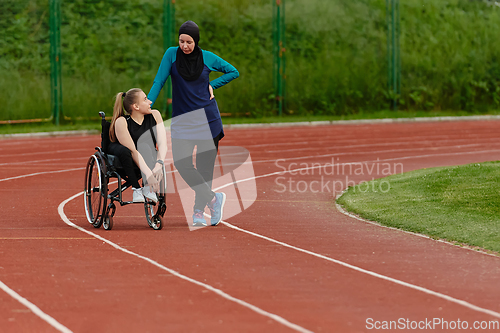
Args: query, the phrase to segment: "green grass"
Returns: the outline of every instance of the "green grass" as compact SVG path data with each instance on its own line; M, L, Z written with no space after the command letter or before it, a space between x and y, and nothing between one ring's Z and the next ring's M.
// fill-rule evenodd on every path
M500 253L500 192L498 186L500 182L500 162L487 162L460 166L425 169L399 174L368 182L369 186L363 183L350 188L336 201L347 210L369 220L378 222L384 225L427 235L434 238L446 240L494 251Z
M103 110L107 113L112 113L115 95L121 91L127 90L131 87L147 87L151 83L137 75L128 76L124 73L118 74L113 73L105 69L86 72L83 76L71 77L63 77L62 84L63 89L62 108L65 116L73 118L91 118L98 117L98 111ZM5 99L4 111L0 116L0 120L15 120L49 118L51 113L50 76L33 73L25 71L21 72L10 70L0 70L0 91L8 92L9 98ZM163 91L158 98L158 108L164 99Z
M337 116L367 113L388 108L392 94L387 90L387 48L386 0L333 1L315 0L286 0L286 114L298 115ZM500 8L487 1L453 0L407 0L401 2L401 56L402 68L400 109L415 111L465 110L469 112L487 112L500 108L500 45L497 41L500 28ZM162 18L163 2L154 0L76 0L63 2L61 20L63 109L67 116L92 116L96 110L111 110L115 93L135 87L149 91L163 54ZM273 86L272 0L193 0L176 2L176 29L186 20L191 19L199 23L201 36L200 46L217 54L235 66L240 71L240 78L215 92L221 112L236 115L248 113L257 118L276 116L276 98ZM48 0L1 0L0 5L0 88L6 99L0 120L14 119L45 118L50 112L50 64ZM164 109L165 97L162 93L155 108Z

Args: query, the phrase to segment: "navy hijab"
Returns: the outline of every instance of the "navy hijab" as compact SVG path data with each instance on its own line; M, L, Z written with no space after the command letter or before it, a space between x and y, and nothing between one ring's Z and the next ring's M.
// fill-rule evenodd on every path
M195 43L194 50L189 54L185 54L179 46L176 56L176 66L177 70L182 78L187 81L192 81L197 80L203 71L204 68L203 55L201 48L198 45L200 37L199 32L199 28L195 22L191 21L187 21L180 26L179 32L179 36L182 34L186 34L192 37Z

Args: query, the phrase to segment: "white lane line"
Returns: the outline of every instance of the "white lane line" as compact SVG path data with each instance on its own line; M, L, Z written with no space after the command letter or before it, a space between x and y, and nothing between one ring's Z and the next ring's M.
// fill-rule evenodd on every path
M309 333L312 332L296 324L292 323L277 315L266 311L258 307L232 296L217 288L184 275L157 262L149 258L123 248L116 244L71 222L64 212L64 206L70 201L82 195L82 191L65 200L58 206L58 212L61 218L66 224L92 236L110 245L116 249L146 261L151 264L161 269L166 271L175 276L189 282L211 291L220 296L230 301L234 302L259 314L267 317L287 327L299 332Z
M74 171L79 170L85 170L85 166L84 168L76 168L60 170L52 171L39 172L30 174L23 175L12 177L0 179L0 182L18 179L41 175L46 174L58 173Z
M321 149L338 149L367 148L371 147L388 146L403 146L408 145L415 144L415 142L392 142L388 143L377 143L363 144L347 145L324 147L316 146L318 147L311 147L290 149L282 150L265 150L264 153L280 153L295 152L312 150ZM486 140L479 143L469 144L457 144L452 146L428 145L423 147L405 148L408 149L443 149L451 147L464 148L485 145L498 144L499 139L495 138L496 139ZM439 142L439 144L450 142L457 143L457 141L471 142L467 140L444 140ZM418 145L429 144L435 144L438 142L424 141L418 141ZM400 150L404 148L400 148Z
M354 137L347 137L344 135L324 136L319 140L315 138L305 138L309 140L305 141L303 137L301 141L292 141L272 143L260 144L245 145L246 148L258 148L267 147L288 146L309 145L307 146L316 145L322 145L325 143L331 143L340 144L347 143L351 144L355 143L368 142L372 143L374 140L384 142L393 140L393 137L378 137L374 139L369 138L367 139L361 139ZM416 136L398 137L399 141L392 142L396 144L407 142L405 140L409 140L408 142L417 142L421 143L425 141L428 141L436 143L440 143L450 141L455 141L452 135L437 135L433 136ZM485 138L483 134L466 134L458 136L459 138L469 142L477 138L494 140L496 137ZM241 137L237 141L228 139L228 144L232 144L234 142L241 142ZM253 142L256 136L249 137ZM496 135L497 133L491 132Z
M500 313L487 309L483 308L459 299L419 286L380 274L355 266L336 259L331 258L326 256L291 245L244 229L238 227L224 221L220 222L228 227L251 235L263 239L297 251L311 255L337 264L342 266L380 279L395 283L396 284L429 294L448 301L461 305L470 309L490 315L497 318L500 318Z
M228 227L251 235L286 247L304 253L329 261L354 270L377 278L392 282L396 284L420 291L463 306L473 310L487 314L500 319L500 313L480 307L462 300L419 286L396 279L380 274L331 258L326 256L291 245L238 227L224 221L220 222ZM318 168L315 166L313 167L302 168L291 170L275 172L263 175L248 178L229 183L219 187L213 190L214 192L229 186L239 183L260 178L263 178L275 175L296 172L303 170L313 169ZM388 160L393 160L402 159L404 158L396 158ZM470 152L474 154L479 152Z
M57 154L69 152L74 153L72 152L81 151L87 151L90 149L86 148L82 148L80 149L76 149L60 150L52 151L48 152L44 151L31 152L27 153L11 154L5 155L0 155L0 158L12 157L27 156L40 155Z
M339 151L331 154L336 156L347 155L372 154L380 153L395 152L425 151L431 149L436 150L451 149L455 148L460 149L467 148L478 147L486 145L486 143L479 143L477 144L468 144L445 146L433 146L406 148L397 148L382 150L358 151L349 151L345 152ZM336 147L327 147L326 149L321 147L297 149L286 150L268 151L262 151L261 153L267 154L274 153L279 153L303 151L308 151L323 150L321 151L336 149L334 150L342 149L342 150L354 148L366 148L378 146L388 146L395 145L392 143L390 144L378 144L356 145ZM237 153L221 154L221 156L233 156L247 154L244 152ZM496 142L492 144L488 144L488 148L489 147L500 144Z
M246 162L242 164L252 164L273 162L275 163L279 161L290 161L321 158L329 157L333 158L339 156L351 155L370 154L370 155L383 153L398 152L406 152L410 151L431 149L434 147L429 147L427 148L395 149L374 151L356 152L335 153L329 154L301 156L297 157L273 159L254 160L250 162ZM374 163L391 161L402 160L406 160L416 158L423 158L439 156L448 156L487 153L500 152L500 149L496 149L490 150L464 152L429 154L423 155L405 156L387 159L381 159L366 161L340 163L335 161L335 165L341 166L348 165L356 165L373 162ZM302 170L315 169L319 167L305 167L297 170ZM448 146L446 147L439 147L442 148L463 148L463 146ZM226 154L221 156L231 156L245 154L243 153L237 153L233 154ZM224 166L241 165L238 163L229 163ZM166 173L174 173L178 170L168 171ZM250 181L254 179L246 179ZM279 173L273 173L278 175ZM257 176L258 179L261 176ZM225 186L231 185L226 184Z
M368 151L358 151L338 152L326 155L329 156L336 156L359 155L369 155L389 153L415 152L422 151L427 151L431 149L434 150L444 150L459 149L476 147L484 146L481 144L474 144L470 145L459 145L453 146L431 147L405 148L392 149L380 150L374 151L376 150ZM487 148L492 148L490 144ZM299 157L300 160L303 157ZM259 162L261 161L256 161Z
M404 156L392 158L362 161L352 162L337 163L334 165L341 166L353 165L358 166L361 164L385 162L403 160L415 159L442 156L469 155L487 153L498 153L500 150L485 150L481 151L449 153L429 154L424 155ZM303 160L306 159L328 157L334 157L342 154L327 154L325 155L307 156L287 158L260 160L242 163L231 163L225 164L225 166L254 164L259 163L263 163L283 161ZM324 167L324 165L319 165L319 163L314 163L315 166L311 167L307 167L290 170L278 171L269 174L243 179L236 182L239 183L256 179L263 178L275 175L282 175L289 172L311 170ZM213 190L214 191L222 189L233 184L234 183L230 183ZM177 172L177 170L165 172L168 174ZM379 153L376 151L368 153L372 154ZM390 152L391 150L385 151Z
M422 287L412 285L408 283L380 275L376 273L359 268L313 252L298 248L292 246L266 237L267 236L258 235L231 225L227 222L223 222L225 225L236 228L243 232L246 232L279 244L288 247L328 260L342 264L345 266L377 277L384 278L395 283L399 283L405 286L419 290L437 296L442 295L442 297L451 301L455 300L456 303L469 307L478 311L487 313L500 318L500 314L490 310L481 308L461 300L455 299L449 296L432 291ZM222 293L221 296L233 297L217 289L203 283L184 276L146 257L141 256L130 251L119 247L119 246L70 222L64 214L65 221L60 211L61 218L69 225L73 226L78 229L106 242L114 247L119 249L126 253L132 254L157 266L168 271L172 274L204 287L217 293ZM238 299L234 299L234 301L257 312L262 311L262 314L267 316L281 323L280 318L285 322L298 327L300 332L310 332L296 324L290 323L281 317L270 313ZM402 159L421 158L447 155L470 154L475 154L489 152L498 152L498 150L491 150L487 151L481 151L461 153L435 154L401 157L389 159L373 161L365 161L368 162L379 162ZM77 168L73 169L36 173L20 176L2 179L0 181L3 181L50 173L54 173L81 170L86 168ZM254 179L268 177L274 175L279 175L284 173L284 171L280 171L237 181L234 184ZM82 194L79 193L74 196L61 203L62 207L69 201ZM316 167L311 167L307 168L301 168L293 170L288 170L287 172L297 171L318 168ZM300 159L315 157L326 157L324 156L309 156L301 157ZM219 188L220 189L233 184L229 183ZM358 162L344 163L345 164L360 163ZM295 158L283 160L297 160ZM331 156L334 154L329 154L325 156Z
M409 234L434 241L447 244L461 249L465 249L473 252L482 254L497 258L500 258L497 255L480 250L476 249L463 245L459 245L442 239L438 239L432 238L426 235L413 232L384 225L380 224L380 223L368 220L354 214L348 212L340 205L335 201L335 204L338 211L347 216L358 220L375 226L392 230L400 232ZM345 190L338 194L337 193L336 199L340 198L347 190L346 188Z
M491 153L495 152L496 153L500 152L500 150L483 150L485 151L464 152L452 153L432 154L409 156L404 156L392 158L362 161L352 162L336 163L336 165L341 166L365 164L366 163L376 163L394 161L403 160L424 158L440 156L469 155L474 154ZM313 163L314 166L299 168L291 170L289 169L258 176L248 178L239 180L236 182L225 184L213 190L214 192L234 184L257 179L269 177L275 175L283 175L287 173L304 171L323 168L325 164ZM271 159L267 160L260 160L242 163L243 164L233 163L225 164L226 166L237 165L242 165L260 163L283 161L283 162L287 161L305 159L324 157L331 157L337 154L326 154L328 155L307 156L292 158ZM178 172L176 170L170 172Z
M65 333L72 333L72 331L44 312L39 308L35 305L26 299L21 296L2 282L0 280L0 288L9 295L25 306L30 310L36 315L53 327L59 331Z
M423 158L441 156L468 155L472 154L489 153L496 153L500 152L500 149L496 149L492 150L488 150L467 152L447 153L430 154L410 156L406 156L387 159L383 159L369 161L351 162L341 163L340 165L346 165L363 163L372 162L379 162L401 160L406 160L416 158ZM357 151L352 153L337 153L317 155L302 156L289 158L272 159L251 161L254 163L260 163L275 162L279 160L286 161L301 160L323 158L333 157L341 155L348 155L346 154L357 155ZM364 152L372 155L375 154L380 153L380 151L374 151L370 152ZM387 150L383 152L390 152L395 150ZM339 165L337 162L336 165Z
M88 159L87 157L77 157L75 158L66 158L52 159L36 160L32 160L17 162L0 163L0 166L13 165L23 164L23 165L27 164L36 163L50 162L59 161L63 161L68 160L73 161L77 160Z
M315 158L332 157L349 154L350 155L365 153L373 154L385 152L404 151L413 150L415 149L395 149L393 150L362 152L342 153L338 153L318 155L303 156L290 158L257 160L251 162L252 164L259 163L275 162L279 160L285 161L300 160ZM493 152L500 152L500 150L486 150L484 151L462 152L455 153L433 154L410 156L406 156L388 159L381 159L369 161L337 163L339 165L347 165L374 162L381 162L417 158L422 158L438 156L463 155L466 154L475 154ZM84 170L85 167L81 168L76 168L61 170L41 172L23 175L0 179L0 182L18 179L45 174L58 173L80 170ZM318 167L313 167L309 168L301 168L296 170L303 170L314 169ZM272 175L283 173L283 170L272 174L265 175L265 177ZM168 171L166 173L174 173L178 170ZM462 146L450 146L446 148L460 147ZM424 148L418 148L418 150L422 150ZM257 176L256 178L261 178L261 176ZM245 179L247 181L253 179ZM245 181L244 179L239 182ZM231 185L230 183L225 186Z
M463 306L475 311L487 314L500 319L500 313L480 307L462 300L425 288L386 276L319 254L281 242L259 234L251 232L222 221L223 224L234 229L269 241L322 259L327 260L362 273L422 292ZM148 258L122 248L108 240L84 229L76 225L69 221L63 211L64 205L68 202L81 194L79 193L66 200L60 205L58 210L61 217L65 223L99 239L124 252L135 256L142 259L183 279L201 286L218 294L225 298L251 309L256 312L269 317L289 327L288 324L301 329L308 330L287 321L283 318L265 311L250 304L235 298L218 289L187 277L160 264ZM269 174L257 176L226 184L214 190L216 191L231 185L251 180L277 175L305 170L318 168L319 166L300 168L292 170L274 172ZM415 156L410 156L379 160L377 162L406 159L448 155L469 154L474 154L490 152L498 152L498 150L487 151L483 151L441 154L434 154ZM360 162L351 162L355 164ZM343 163L347 165L352 163Z

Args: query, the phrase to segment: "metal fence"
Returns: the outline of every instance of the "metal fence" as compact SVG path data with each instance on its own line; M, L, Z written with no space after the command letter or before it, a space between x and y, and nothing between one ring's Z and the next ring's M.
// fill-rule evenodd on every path
M63 110L63 93L66 100L76 101L76 96L89 94L89 90L81 86L70 89L65 89L67 81L78 81L78 77L73 77L71 73L73 69L68 68L64 58L70 55L64 51L65 41L73 36L65 35L61 27L63 21L70 26L75 18L86 18L78 15L79 5L84 6L89 0L74 1L70 3L59 0L27 0L19 2L11 13L9 20L26 19L39 23L28 25L35 30L30 32L32 36L41 36L33 43L40 47L49 47L48 57L47 61L50 65L50 82L45 83L51 87L39 95L45 96L47 90L50 94L50 114L46 117L33 117L29 114L11 117L20 119L2 120L1 123L44 121L52 121L57 125L63 120L89 117L87 113L82 116L77 115L73 110ZM287 28L285 19L286 9L285 4L286 0L269 0L272 5L272 19L268 24L272 26L273 60L272 78L275 109L280 116L287 107L287 90L286 83L288 78L286 64L287 53L286 36ZM386 0L387 40L387 79L392 108L396 108L398 99L401 92L401 66L399 40L400 29L399 0ZM162 11L160 20L162 28L159 34L163 40L163 50L176 43L176 29L179 22L176 22L176 7L184 0L164 0L162 4L155 4L154 10ZM162 105L161 109L170 115L171 110L171 85L169 80L163 90L163 94L160 101ZM61 6L74 6L74 17L63 17ZM131 4L118 0L114 0L109 3L110 7L115 5L118 12L123 5ZM42 102L33 108L45 108ZM33 48L32 44L19 47L21 48ZM106 37L93 37L96 41ZM72 108L79 103L75 101L71 106ZM97 0L95 6L100 5ZM37 115L44 113L39 111Z

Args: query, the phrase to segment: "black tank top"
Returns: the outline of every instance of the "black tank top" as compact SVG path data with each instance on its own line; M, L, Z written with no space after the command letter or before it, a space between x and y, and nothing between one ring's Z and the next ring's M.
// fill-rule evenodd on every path
M148 114L144 116L144 119L141 125L137 124L132 118L133 117L127 116L126 119L129 133L137 149L137 146L139 139L143 134L147 132L151 133L150 129L152 129L154 134L154 138L148 137L143 137L140 142L146 142L151 143L153 149L156 149L156 135L157 137L156 128L157 122L152 114ZM144 134L146 136L151 134Z

